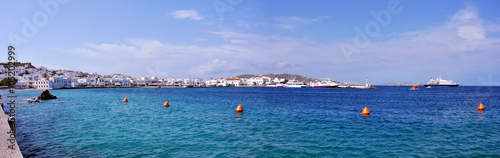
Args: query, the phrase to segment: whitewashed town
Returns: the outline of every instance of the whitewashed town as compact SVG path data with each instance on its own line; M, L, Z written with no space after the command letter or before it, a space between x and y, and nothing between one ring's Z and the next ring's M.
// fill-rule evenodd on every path
M303 77L299 75L301 80L297 80L297 75L280 75L286 77L270 77L275 75L269 74L269 76L263 75L257 75L242 77L218 78L205 79L197 78L193 79L189 78L169 78L147 77L132 77L120 74L110 75L102 75L95 73L87 73L79 71L65 70L55 70L49 69L43 66L36 67L29 62L25 63L17 63L14 71L16 80L15 89L60 89L83 88L109 88L132 87L154 87L158 88L169 87L184 87L188 88L195 87L273 87L296 88L374 88L372 84L368 84L368 79L365 84L353 83L343 83L328 79L314 79ZM0 63L0 81L8 77L8 70L7 63ZM5 85L1 88L8 88Z

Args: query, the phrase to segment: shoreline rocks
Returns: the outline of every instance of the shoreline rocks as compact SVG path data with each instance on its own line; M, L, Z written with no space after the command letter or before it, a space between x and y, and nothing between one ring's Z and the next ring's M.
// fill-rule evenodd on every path
M48 90L44 90L36 99L37 100L44 100L57 99L57 97L51 94L50 93Z

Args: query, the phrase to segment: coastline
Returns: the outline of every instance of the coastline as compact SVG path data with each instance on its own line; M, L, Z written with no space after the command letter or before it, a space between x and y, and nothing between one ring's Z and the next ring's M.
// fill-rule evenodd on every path
M140 87L89 87L81 88L75 87L77 88L67 88L47 89L40 89L32 88L18 89L14 89L17 91L21 91L42 90L60 90L79 89L98 89L117 88L156 88L161 89L155 86L149 86L141 87L143 86ZM282 87L275 87L257 86L216 86L196 87L192 87L172 86L163 86L160 88L284 88ZM349 89L376 89L376 88L372 86L368 87L358 86L348 86L350 87L342 86L338 86L340 87L326 88L315 88L311 87L303 88L298 88L301 89ZM9 89L0 89L0 91L9 91ZM291 88L294 89L296 88Z
M4 113L4 106L3 102L0 102L2 112L0 115L0 133L1 131L0 137L1 141L0 146L0 157L9 158L22 158L23 156L21 152L17 141L16 140L13 144L8 140L12 140L10 132L11 134L12 129L10 126L8 121L10 117ZM10 148L12 147L13 149Z

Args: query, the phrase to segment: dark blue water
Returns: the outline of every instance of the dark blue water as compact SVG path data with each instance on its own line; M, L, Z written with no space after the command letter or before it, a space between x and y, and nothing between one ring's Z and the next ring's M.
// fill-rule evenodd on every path
M17 91L19 102L24 102L16 107L17 137L22 153L27 157L223 157L317 157L322 156L345 157L453 157L461 156L470 157L500 157L500 87L473 87L435 88L412 91L407 87L379 87L373 90L349 89L295 89L273 88L135 88L109 89L59 90L50 91L59 98L36 104L26 104L24 99L35 97L42 91ZM365 105L372 112L367 118L360 114ZM234 111L238 104L243 105L244 112L239 114ZM482 112L477 111L477 107L481 101L487 108ZM171 107L163 108L164 101L169 101ZM127 104L121 101L126 97L130 100Z

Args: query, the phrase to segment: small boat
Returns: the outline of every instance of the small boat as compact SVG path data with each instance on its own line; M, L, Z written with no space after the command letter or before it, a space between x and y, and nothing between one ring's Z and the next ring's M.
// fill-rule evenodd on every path
M161 88L161 86L157 86L157 88Z
M416 86L412 86L410 90L418 90L419 88L419 87L415 85Z
M283 88L283 84L276 84L276 86L274 87L279 88Z

